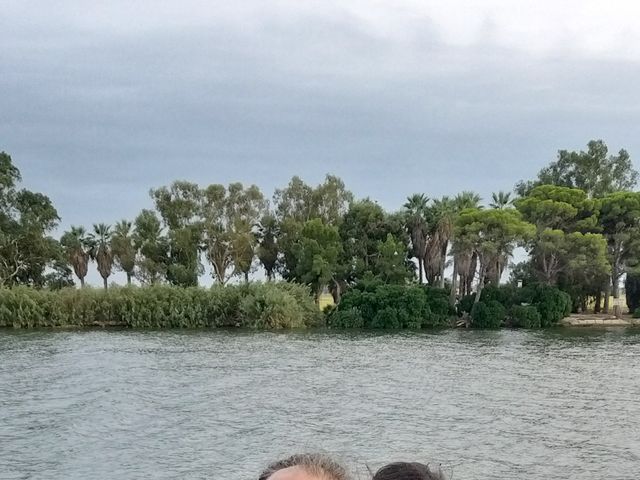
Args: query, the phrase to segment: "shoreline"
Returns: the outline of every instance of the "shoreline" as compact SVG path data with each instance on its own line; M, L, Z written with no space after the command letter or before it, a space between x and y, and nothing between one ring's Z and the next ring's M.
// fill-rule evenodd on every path
M559 325L567 327L640 327L640 319L633 318L628 313L620 318L607 314L573 314L560 320Z

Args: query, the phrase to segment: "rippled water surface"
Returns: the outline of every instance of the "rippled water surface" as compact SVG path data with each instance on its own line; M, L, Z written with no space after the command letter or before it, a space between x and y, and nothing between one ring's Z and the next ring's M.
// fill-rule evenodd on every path
M621 331L491 332L452 331L428 334L383 334L188 332L174 331L0 332L0 479L255 479L261 466L284 455L303 450L320 450L341 456L364 479L365 464L373 468L390 459L415 459L441 463L454 479L638 479L640 470L640 332Z

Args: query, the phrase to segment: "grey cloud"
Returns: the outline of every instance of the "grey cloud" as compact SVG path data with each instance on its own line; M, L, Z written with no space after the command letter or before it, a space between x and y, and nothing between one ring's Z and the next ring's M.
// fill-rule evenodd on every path
M341 175L356 194L379 199L388 208L398 208L406 195L419 190L437 196L471 188L486 196L493 190L510 188L518 179L531 176L561 148L581 148L590 138L603 138L613 147L639 152L636 130L640 92L634 86L640 67L632 62L605 62L576 57L539 58L486 43L454 48L440 41L434 26L426 22L423 33L409 41L390 41L364 28L353 18L326 17L265 20L260 28L247 31L220 23L189 28L149 28L124 32L34 26L21 32L14 29L10 41L0 46L0 148L12 153L28 185L51 194L66 224L116 220L149 205L147 189L182 177L204 183L238 181L256 183L269 193L295 173L315 183L328 171Z

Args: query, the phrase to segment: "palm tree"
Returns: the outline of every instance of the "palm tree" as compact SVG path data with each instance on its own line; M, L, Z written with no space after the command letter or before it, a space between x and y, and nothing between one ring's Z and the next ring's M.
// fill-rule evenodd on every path
M458 239L454 238L452 247L453 261L453 268L452 283L450 297L450 303L454 306L458 290L461 295L466 295L470 293L477 266L477 255L470 246L465 244ZM452 224L455 223L455 219L463 210L477 208L482 208L479 204L481 200L480 196L473 192L467 191L463 191L454 198L452 202L453 217Z
M444 272L446 265L446 261L449 244L453 233L454 222L456 210L454 201L445 195L442 199L433 201L433 205L431 209L432 225L430 237L427 247L427 253L425 257L425 270L429 283L434 284L438 279L440 288L444 288Z
M130 285L134 272L136 261L137 250L134 241L133 223L124 219L115 224L113 233L111 237L111 248L115 264L127 275L127 284Z
M79 227L71 226L71 229L62 235L60 242L63 247L69 262L73 269L80 282L82 288L85 284L85 278L88 272L88 265L90 258L89 251L91 247L91 240L86 234L84 227Z
M511 194L512 193L500 191L492 193L492 202L488 205L494 209L504 209L512 203Z
M103 279L103 283L105 290L108 288L108 278L111 274L113 263L113 254L111 246L111 235L110 226L103 223L93 225L94 231L91 235L91 247L90 252L91 258L96 261L98 270Z
M465 209L472 208L483 208L479 205L481 200L482 200L480 196L474 192L470 191L462 191L453 200L456 206L456 210L461 211Z
M424 260L426 253L428 230L428 226L426 218L428 207L429 198L422 194L415 194L407 198L407 202L404 204L405 214L405 224L411 239L412 250L412 254L417 260L419 268L419 283L423 283L423 274Z
M135 227L133 237L134 245L136 250L139 254L136 259L136 277L144 284L149 284L153 285L161 281L165 277L169 260L169 244L167 239L163 232L161 223L155 212L144 208L137 217L134 222Z

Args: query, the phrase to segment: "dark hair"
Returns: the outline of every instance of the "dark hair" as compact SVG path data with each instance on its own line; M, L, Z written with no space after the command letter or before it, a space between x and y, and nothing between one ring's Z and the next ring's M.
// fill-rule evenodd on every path
M310 474L315 475L321 479L326 480L350 480L345 468L328 456L320 454L297 454L269 465L260 475L258 480L267 480L277 471L292 467L298 467Z
M437 471L431 471L428 465L415 462L395 462L382 467L377 471L373 477L373 480L445 480L445 477L438 467Z

